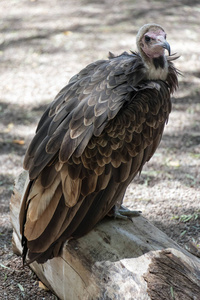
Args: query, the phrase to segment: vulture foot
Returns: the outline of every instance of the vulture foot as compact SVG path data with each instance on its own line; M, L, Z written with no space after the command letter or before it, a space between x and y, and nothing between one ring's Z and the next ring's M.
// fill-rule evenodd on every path
M122 206L121 205L119 209L118 210L115 206L114 209L111 211L110 211L108 215L118 219L126 220L128 219L132 220L130 219L134 217L140 216L142 212L140 211L130 210Z
M140 211L130 210L122 206L115 212L115 218L122 219L130 219L134 217L140 216L142 212Z

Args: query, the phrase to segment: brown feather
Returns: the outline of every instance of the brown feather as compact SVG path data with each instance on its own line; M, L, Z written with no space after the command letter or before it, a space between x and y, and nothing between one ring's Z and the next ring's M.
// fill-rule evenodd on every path
M37 238L42 234L44 230L48 225L53 216L54 213L62 194L62 190L60 184L55 190L54 192L48 191L48 195L41 195L42 193L35 195L32 199L32 196L29 200L30 203L28 207L28 210L26 218L26 224L24 230L24 234L28 240L33 240ZM41 202L39 205L39 201L42 201L46 203L42 205L41 206Z
M62 189L65 201L65 203L67 207L71 207L75 205L78 201L81 189L82 181L77 177L76 179L72 179L69 175L68 168L68 166L64 165L61 170L60 173L62 185Z

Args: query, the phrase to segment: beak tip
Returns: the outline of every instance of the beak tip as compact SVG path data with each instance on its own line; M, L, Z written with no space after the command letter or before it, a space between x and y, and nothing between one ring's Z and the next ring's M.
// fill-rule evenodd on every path
M171 51L169 43L166 41L165 42L163 45L163 49L164 48L168 51L169 57L171 55Z

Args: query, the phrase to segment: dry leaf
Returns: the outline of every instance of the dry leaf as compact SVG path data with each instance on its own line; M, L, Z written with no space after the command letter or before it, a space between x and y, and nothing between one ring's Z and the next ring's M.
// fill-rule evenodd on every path
M42 290L48 291L49 290L40 280L39 283L39 288L44 289Z
M63 34L66 35L71 35L73 33L70 31L64 31Z
M3 131L6 133L10 132L14 126L14 124L13 123L9 123L7 126L7 128Z
M6 266L1 263L0 262L0 267L8 269L10 269L10 268Z
M169 166L176 167L180 167L180 162L177 160L174 160L170 161L166 164Z
M25 141L23 140L16 140L18 139L14 140L13 141L14 144L23 145L25 144Z
M22 293L23 291L24 293L24 289L22 285L18 283L17 284L18 286Z

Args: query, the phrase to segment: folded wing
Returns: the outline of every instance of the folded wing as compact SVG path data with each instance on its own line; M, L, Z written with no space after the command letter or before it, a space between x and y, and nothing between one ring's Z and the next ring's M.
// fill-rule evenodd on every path
M144 75L141 59L135 54L131 55L125 54L121 56L104 61L99 61L88 66L70 80L69 84L59 93L54 101L47 109L39 123L36 134L28 148L24 162L25 169L29 170L30 178L30 183L25 197L20 216L21 230L23 236L24 256L28 252L29 259L43 262L52 257L57 255L63 242L67 239L81 236L93 228L95 224L105 216L117 202L121 203L127 186L138 172L140 172L145 162L149 160L155 151L160 141L165 123L171 110L171 105L168 85L162 81L142 83Z

